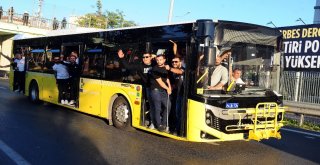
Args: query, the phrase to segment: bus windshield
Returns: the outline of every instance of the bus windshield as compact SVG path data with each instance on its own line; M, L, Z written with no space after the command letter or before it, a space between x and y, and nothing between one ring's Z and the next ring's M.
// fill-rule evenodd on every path
M226 22L224 22L216 25L215 30L214 47L216 47L216 61L215 66L210 66L206 64L202 46L203 45L199 44L197 69L196 74L196 93L199 94L246 94L246 92L251 94L264 94L264 91L268 89L276 89L275 85L277 80L275 65L275 57L280 58L277 53L277 46L279 42L278 38L280 36L279 32L274 29L256 26L250 26L250 24L241 24ZM229 54L226 53L228 49Z

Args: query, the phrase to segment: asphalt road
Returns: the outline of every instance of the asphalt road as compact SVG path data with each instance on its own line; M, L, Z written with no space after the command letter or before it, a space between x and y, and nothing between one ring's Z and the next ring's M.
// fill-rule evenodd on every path
M103 164L185 164L266 164L295 164L299 165L312 164L320 164L320 156L319 152L320 144L320 134L313 132L302 133L288 128L282 131L282 140L271 139L260 142L252 141L239 141L212 143L196 143L179 141L159 136L138 130L134 130L129 132L119 130L112 126L107 125L105 120L47 103L34 104L29 101L26 96L9 91L6 80L0 80L0 165L20 164L45 165L61 165L68 164L85 165L92 164L96 165ZM297 130L305 132L304 130Z

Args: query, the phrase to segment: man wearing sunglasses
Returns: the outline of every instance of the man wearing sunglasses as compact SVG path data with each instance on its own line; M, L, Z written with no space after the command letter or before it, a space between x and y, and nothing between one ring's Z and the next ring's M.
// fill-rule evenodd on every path
M174 108L175 114L175 128L172 128L171 132L172 131L178 134L180 134L181 113L181 109L183 92L183 84L184 76L183 76L185 68L182 66L182 59L179 57L174 57L171 62L172 63L172 67L171 67L168 65L164 66L166 67L166 70L170 71L172 74L172 96L171 96L173 104L174 103L176 103Z
M154 108L153 103L151 96L150 81L152 65L152 61L151 54L146 52L146 53L143 54L143 63L128 64L124 57L125 56L122 50L120 48L118 51L118 56L120 59L120 63L128 70L133 71L137 71L137 73L141 78L141 82L139 82L143 85L144 89L143 93L146 97L149 103L151 112ZM155 123L154 115L150 113L151 123L149 126L149 128L154 129L154 127L153 123Z

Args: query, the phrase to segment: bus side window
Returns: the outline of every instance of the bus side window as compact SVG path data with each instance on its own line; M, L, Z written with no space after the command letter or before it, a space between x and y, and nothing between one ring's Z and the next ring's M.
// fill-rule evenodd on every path
M28 57L28 70L35 71L42 71L45 61L45 56L44 52L31 52L30 56L29 54Z
M43 71L46 73L54 73L53 68L52 68L54 64L54 62L53 61L48 59L49 60L45 60L47 61L45 62Z
M28 54L26 55L27 65L27 70L31 70L35 67L35 63L33 58L32 55L33 54Z
M89 53L85 55L83 61L83 68L82 75L87 77L96 78L103 78L103 70L104 60L102 54L98 53Z
M89 74L89 62L90 60L88 56L85 56L83 62L83 75L85 75Z
M103 74L103 70L104 66L103 67L104 63L104 60L101 54L96 54L94 60L93 58L93 63L94 67L93 65L93 70L95 70L95 73L96 77L102 78Z
M111 80L121 82L123 80L122 75L122 68L121 70L119 59L117 57L117 52L113 51L107 54L107 58L105 66L106 76L105 76L107 80Z
M59 53L54 53L47 51L44 57L43 72L48 73L49 73L53 74L54 72L52 66L53 68L54 62L52 61L53 57L54 56L59 56Z
M142 63L142 54L143 54L141 50L135 49L130 49L125 51L126 56L126 60L129 65L139 65L139 63ZM126 82L133 83L140 83L141 79L141 78L136 70L133 70L127 69L120 65L122 68L122 72L124 77L124 81Z

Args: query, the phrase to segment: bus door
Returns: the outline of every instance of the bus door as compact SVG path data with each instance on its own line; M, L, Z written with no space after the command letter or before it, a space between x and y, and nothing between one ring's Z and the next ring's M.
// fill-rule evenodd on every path
M83 69L82 75L80 79L79 110L83 112L95 115L100 115L101 92L102 80L104 76L104 58L105 58L102 53L102 48L100 47L93 46L87 45L85 51L84 51L82 60L83 66L82 65Z
M67 60L69 56L72 53L70 52L74 52L78 53L78 59L83 52L83 43L80 42L78 43L71 42L73 43L63 43L61 47L61 52L62 50L61 55L65 56L64 57L64 60Z
M17 66L16 64L12 64L10 67L9 78L9 88L14 91L18 89L17 82ZM28 48L29 47L24 45L22 46L18 45L15 47L17 47L15 51L14 49L13 56L15 60L16 58L16 54L19 52L25 56L26 56ZM4 55L5 58L9 60L11 60L10 56L6 56ZM27 62L25 62L25 69L26 67ZM24 60L26 61L28 60Z
M63 59L64 61L68 61L72 52L75 52L78 56L76 61L80 66L81 64L81 55L83 54L84 44L81 42L70 42L66 43L62 43L61 48L61 55L63 55ZM75 97L75 106L78 107L79 103L79 87L80 83L78 79L78 82L74 84L70 81L70 89L72 89L71 86L76 88L77 92L75 93L71 93L73 91L70 91L70 96L71 95L73 94Z

